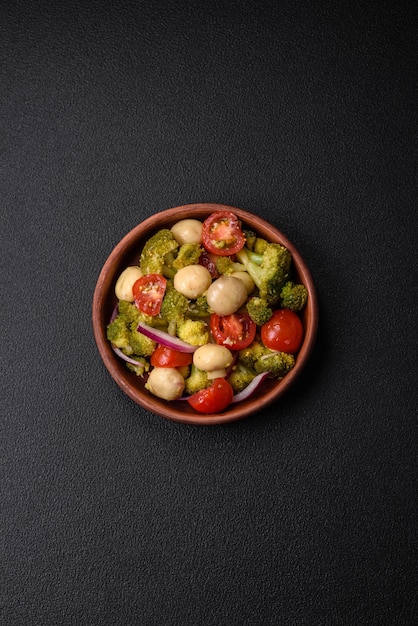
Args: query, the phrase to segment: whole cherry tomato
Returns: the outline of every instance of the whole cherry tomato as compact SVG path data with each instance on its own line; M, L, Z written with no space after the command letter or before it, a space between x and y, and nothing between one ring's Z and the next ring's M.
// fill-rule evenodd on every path
M300 347L302 343L304 332L302 323L297 314L289 309L280 309L275 311L269 321L264 324L261 328L261 339L265 346L273 350L285 352L292 354L296 353Z
M191 364L193 357L191 353L185 353L162 345L158 345L151 356L150 362L153 367L166 367L175 368Z
M218 413L226 408L231 402L233 398L233 389L227 380L223 378L217 378L212 383L210 387L203 389L192 395L187 399L192 408L201 413L208 414Z

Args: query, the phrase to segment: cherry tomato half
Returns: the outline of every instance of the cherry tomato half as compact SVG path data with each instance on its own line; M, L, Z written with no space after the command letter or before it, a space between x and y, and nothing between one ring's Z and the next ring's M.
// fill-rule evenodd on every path
M223 378L218 378L213 381L211 386L196 393L189 397L188 401L192 408L201 413L210 414L219 412L225 409L231 402L233 398L233 390L229 382Z
M217 344L225 346L231 350L240 350L251 344L255 337L256 331L256 325L247 313L242 313L238 312L233 314L225 316L220 316L216 314L211 314L210 319L210 329L213 337Z
M163 298L165 293L167 281L164 277L158 274L149 274L141 277L133 283L132 291L135 303L138 309L147 315L154 316L159 314Z
M152 355L151 354L150 362L153 367L166 367L175 368L191 364L193 358L192 354L179 351L162 345L158 345Z
M240 250L244 246L245 238L239 220L232 212L226 211L213 212L203 223L202 234L202 241L206 250L217 255L222 256L232 255Z
M296 353L300 347L303 339L304 332L302 322L296 313L288 309L280 309L275 311L269 321L264 324L261 328L261 339L265 346L273 350L285 352L292 354Z

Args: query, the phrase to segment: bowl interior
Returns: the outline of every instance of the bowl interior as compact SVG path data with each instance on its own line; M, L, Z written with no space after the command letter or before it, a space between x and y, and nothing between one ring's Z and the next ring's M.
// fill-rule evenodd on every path
M291 385L302 369L314 345L318 320L318 311L316 293L310 272L299 253L290 241L275 227L258 216L238 208L219 204L204 203L184 205L165 210L150 217L138 225L123 238L110 254L100 273L93 296L92 319L94 334L98 350L107 369L120 388L135 402L155 414L179 422L203 425L215 424L237 420L255 413L281 396ZM231 405L223 412L206 416L195 412L186 401L181 400L168 402L153 396L144 388L145 378L138 377L127 369L125 364L113 351L106 337L106 329L117 301L114 291L116 281L121 272L129 265L133 265L138 263L142 247L147 239L159 229L168 228L181 219L192 218L203 220L213 212L219 210L230 210L241 219L244 227L250 228L269 241L280 243L290 250L293 261L293 276L296 281L304 284L308 291L308 302L301 316L305 332L303 344L296 357L295 367L280 381L272 380L265 380L258 390L247 400Z

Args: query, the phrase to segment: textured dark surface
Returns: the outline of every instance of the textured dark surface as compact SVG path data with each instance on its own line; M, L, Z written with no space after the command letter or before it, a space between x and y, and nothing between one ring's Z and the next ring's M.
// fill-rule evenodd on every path
M1 6L1 364L1 521L0 622L6 626L144 626L409 625L417 622L417 341L416 28L411 3L405 2L215 2L202 9L193 2L6 2ZM203 428L178 425L140 410L115 385L99 359L91 330L91 301L97 275L114 245L143 218L171 206L200 201L225 202L268 218L294 242L312 269L320 302L320 329L315 355L295 387L277 405L252 418L227 426Z

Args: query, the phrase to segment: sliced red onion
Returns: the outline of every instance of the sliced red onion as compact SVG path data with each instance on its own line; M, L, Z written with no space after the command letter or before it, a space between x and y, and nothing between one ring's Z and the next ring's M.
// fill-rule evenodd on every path
M110 323L115 320L118 315L118 304L116 304L112 312L111 318L110 319Z
M187 353L191 353L195 352L198 346L194 346L178 338L173 336L166 332L152 327L142 322L140 322L137 327L137 331L141 333L160 344L172 349Z
M255 391L266 377L268 376L270 372L262 372L254 377L254 379L242 391L238 393L233 396L232 403L236 403L246 399L250 397Z
M144 370L145 368L143 363L125 355L120 349L112 345L112 348L114 351L120 358L129 363L136 366L141 366Z

